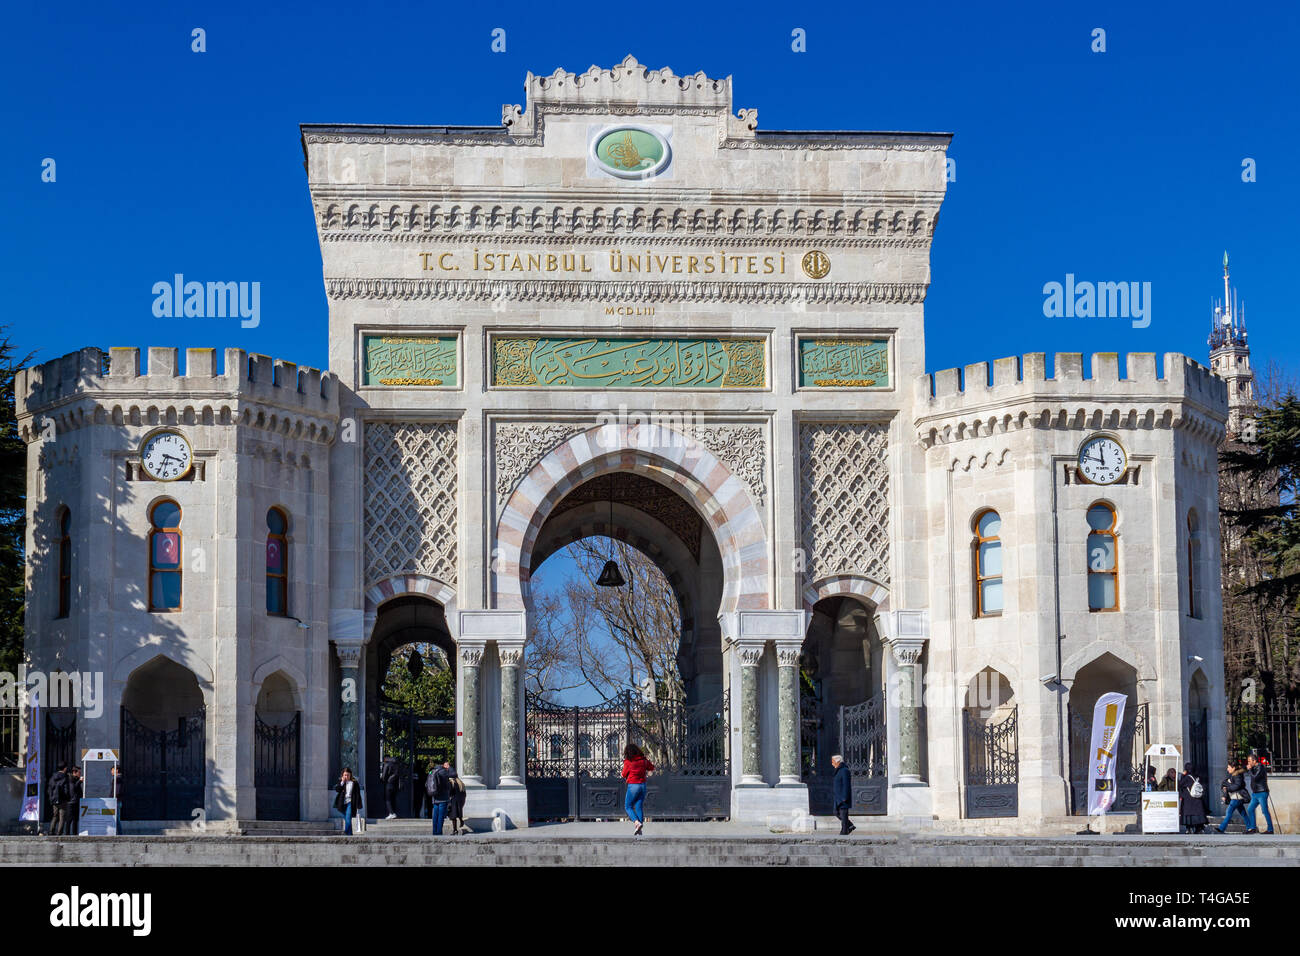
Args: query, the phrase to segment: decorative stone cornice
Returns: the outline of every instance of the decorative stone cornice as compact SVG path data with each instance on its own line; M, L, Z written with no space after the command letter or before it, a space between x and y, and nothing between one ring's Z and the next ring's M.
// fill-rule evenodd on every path
M854 303L920 304L925 299L928 283L860 283L838 282L821 283L588 281L574 280L519 280L515 281L377 278L334 278L326 280L327 296L336 302L353 299L411 301L499 301L503 296L512 301L592 301L633 300L641 302L741 303L785 304L799 302L807 304Z

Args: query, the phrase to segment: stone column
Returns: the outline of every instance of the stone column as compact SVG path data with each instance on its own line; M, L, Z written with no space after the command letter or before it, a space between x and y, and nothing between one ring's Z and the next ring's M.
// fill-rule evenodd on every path
M922 685L920 659L925 643L925 638L896 637L888 642L898 667L899 763L899 774L898 779L900 784L921 784L921 744L919 731L918 694Z
M356 779L364 781L365 777L360 768L360 741L362 732L359 699L361 683L359 669L363 648L361 640L334 640L334 645L341 669L339 693L340 707L340 761L342 767L351 767Z
M800 756L801 739L799 717L799 698L798 663L801 650L801 642L777 641L778 679L779 765L779 786L801 785Z
M740 657L741 669L741 753L742 785L762 785L762 768L759 744L758 679L758 667L763 651L763 642L747 642L738 644L736 649Z
M520 762L519 744L520 736L520 675L524 651L522 642L499 641L497 647L501 668L501 774L500 787L523 787L523 769Z
M460 670L460 701L461 713L460 722L462 737L460 775L466 787L482 787L480 723L481 666L485 645L485 641L461 641L458 647Z

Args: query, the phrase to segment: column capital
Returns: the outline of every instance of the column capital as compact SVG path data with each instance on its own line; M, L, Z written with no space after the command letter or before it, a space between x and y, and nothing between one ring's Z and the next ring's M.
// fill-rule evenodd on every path
M885 642L890 648L898 665L903 666L913 666L919 661L928 638L896 638Z
M778 640L776 644L778 667L797 667L802 650L802 642Z
M364 647L363 642L359 639L334 639L333 643L341 668L355 668L359 667Z
M462 664L471 667L477 667L481 665L482 659L486 646L486 640L459 640L457 644L458 655Z
M522 661L524 654L524 640L512 640L499 639L496 641L499 660L502 667L518 667Z
M762 656L765 646L765 641L734 641L732 647L738 655L742 667L757 667Z

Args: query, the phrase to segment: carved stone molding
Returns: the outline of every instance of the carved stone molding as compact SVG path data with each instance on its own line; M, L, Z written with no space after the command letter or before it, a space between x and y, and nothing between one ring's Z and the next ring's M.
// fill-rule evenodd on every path
M924 650L926 638L900 638L889 640L888 645L893 653L896 663L900 666L910 667L918 663Z
M720 425L687 425L684 430L692 438L707 449L725 465L729 471L748 486L756 505L764 506L767 494L768 450L765 429L758 425Z
M741 303L789 304L796 301L811 304L842 304L873 303L918 304L925 300L927 283L862 283L840 282L823 283L589 281L575 280L480 280L373 278L335 278L326 280L327 294L335 302L353 299L412 301L501 301L590 301L604 303L615 300L633 300L642 302Z
M569 438L594 426L595 422L548 422L497 422L494 426L494 460L496 500L498 509L502 507L518 484L542 459L547 453Z
M333 642L340 666L346 669L359 667L363 650L363 644L359 641L337 641Z

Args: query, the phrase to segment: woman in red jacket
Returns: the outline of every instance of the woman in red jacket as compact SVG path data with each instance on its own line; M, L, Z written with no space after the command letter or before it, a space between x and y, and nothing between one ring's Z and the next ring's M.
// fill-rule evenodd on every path
M625 809L628 816L635 824L634 836L641 835L644 822L643 806L646 792L646 775L656 769L637 745L630 743L625 747L622 774L627 783Z

